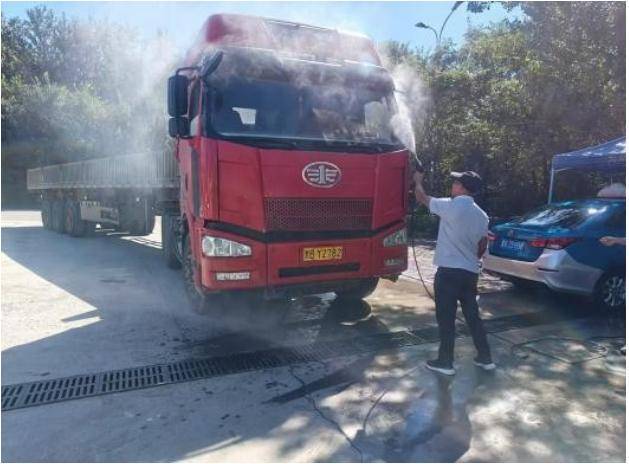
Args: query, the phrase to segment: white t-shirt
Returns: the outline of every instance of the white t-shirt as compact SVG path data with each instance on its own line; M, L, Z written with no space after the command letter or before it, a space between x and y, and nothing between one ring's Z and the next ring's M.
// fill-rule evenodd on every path
M431 198L429 205L430 211L440 217L440 222L436 249L434 257L434 264L440 267L457 268L476 273L480 273L480 261L478 257L478 244L481 239L487 236L489 219L487 215L474 201L472 197L465 195L452 198Z

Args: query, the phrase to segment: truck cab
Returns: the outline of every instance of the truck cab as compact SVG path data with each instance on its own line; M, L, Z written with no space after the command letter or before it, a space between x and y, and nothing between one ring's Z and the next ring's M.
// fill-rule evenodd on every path
M179 202L163 215L164 250L166 261L173 267L183 266L186 287L196 310L204 312L212 293L229 291L262 293L267 296L336 292L341 297L364 297L372 291L381 277L395 278L407 267L406 222L409 152L395 135L396 106L393 80L381 64L371 41L365 37L300 24L238 15L214 15L208 19L184 64L169 81L169 132L176 140L175 154L180 172Z

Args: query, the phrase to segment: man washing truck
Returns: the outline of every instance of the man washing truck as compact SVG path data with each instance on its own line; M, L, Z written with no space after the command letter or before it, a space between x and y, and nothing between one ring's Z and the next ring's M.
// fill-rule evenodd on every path
M341 298L362 298L374 290L379 278L395 278L407 268L406 215L409 184L409 154L396 136L391 122L397 112L392 78L382 66L372 42L365 37L307 25L241 15L213 15L207 20L183 65L169 80L169 133L177 141L174 155L143 158L121 156L46 167L28 171L28 187L41 193L44 225L77 237L98 224L142 235L150 233L156 213L162 216L162 239L165 262L172 267L183 267L183 278L194 309L202 313L212 308L212 295L224 293L266 296L335 292Z
M477 300L477 286L481 258L487 248L488 218L484 211L474 202L473 196L480 191L481 179L479 175L472 171L450 173L453 178L450 198L434 198L426 194L423 188L423 172L414 172L416 200L440 217L440 223L434 261L438 268L434 283L437 322L439 327L440 343L438 359L426 361L426 368L447 375L455 375L454 362L455 322L458 301L461 303L462 311L470 330L478 355L474 360L475 364L485 370L496 369L492 360L486 333L479 315Z

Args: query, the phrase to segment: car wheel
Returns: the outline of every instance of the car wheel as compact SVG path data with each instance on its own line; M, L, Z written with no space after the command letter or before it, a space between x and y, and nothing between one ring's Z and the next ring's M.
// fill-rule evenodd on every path
M621 271L613 271L604 274L598 282L594 297L597 306L606 314L610 316L624 316L626 305L626 282L625 273Z

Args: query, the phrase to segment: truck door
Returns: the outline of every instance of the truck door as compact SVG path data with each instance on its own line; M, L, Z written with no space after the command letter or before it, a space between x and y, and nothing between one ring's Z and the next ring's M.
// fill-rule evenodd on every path
M190 123L190 133L191 137L187 139L178 139L178 154L180 162L181 172L181 208L189 217L198 218L200 214L201 200L200 181L199 176L200 154L199 150L200 140L200 80L195 78L192 82L189 94L189 111L188 116Z

